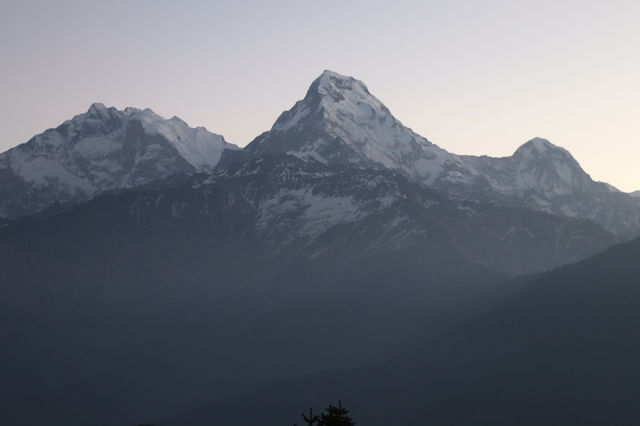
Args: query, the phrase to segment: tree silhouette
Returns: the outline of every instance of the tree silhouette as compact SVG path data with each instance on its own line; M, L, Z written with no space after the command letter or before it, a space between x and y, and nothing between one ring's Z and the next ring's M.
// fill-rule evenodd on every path
M304 422L310 426L313 426L313 424L318 422L320 418L316 414L314 417L313 413L313 409L311 407L309 410L309 414L308 416L303 413L301 414L303 418Z
M334 406L330 404L328 408L325 409L326 413L322 413L318 422L318 426L354 426L355 422L348 416L349 412L346 408L342 406L341 401L339 401L338 406Z

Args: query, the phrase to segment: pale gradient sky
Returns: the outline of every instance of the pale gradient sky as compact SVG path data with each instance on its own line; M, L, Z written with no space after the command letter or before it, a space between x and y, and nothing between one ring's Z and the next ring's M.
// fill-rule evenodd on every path
M543 1L330 1L119 1L56 1L0 0L0 150L7 149L87 109L93 101L120 108L128 106L149 107L165 117L179 116L192 126L202 125L241 146L271 126L279 114L303 97L310 83L326 68L364 80L371 92L384 102L398 119L443 148L459 154L509 155L521 144L537 135L569 149L594 179L608 181L625 191L640 189L640 1Z

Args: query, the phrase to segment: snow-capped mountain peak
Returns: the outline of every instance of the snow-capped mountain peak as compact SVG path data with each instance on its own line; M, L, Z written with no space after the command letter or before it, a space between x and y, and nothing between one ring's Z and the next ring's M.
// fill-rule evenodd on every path
M385 107L374 97L370 93L367 87L363 82L352 77L342 75L326 69L314 82L309 89L311 93L315 92L321 96L322 102L326 105L333 103L344 102L354 104L361 102L365 102L373 104L378 107L384 108Z
M161 136L178 151L181 156L198 171L211 170L217 164L224 149L238 149L238 147L225 141L223 136L209 132L203 127L193 128L177 116L167 119L157 114L149 108L143 109L128 107L121 111L113 107L106 107L100 103L94 103L89 108L87 112L76 116L71 120L67 121L55 131L62 129L69 135L75 138L94 133L101 134L111 132L115 129L121 129L133 122L140 123L145 134ZM94 139L94 145L100 142Z
M90 198L106 190L134 187L177 174L211 171L218 163L224 150L239 148L226 142L222 136L211 133L202 127L192 128L179 118L165 119L151 110L128 107L122 110L94 102L85 113L77 115L54 129L47 130L27 142L0 154L0 175L4 176L0 183L0 217L13 217L36 212L55 202L81 201Z
M546 183L559 195L584 191L592 181L572 155L566 150L553 144L546 139L535 138L518 147L511 160L516 164L519 175L530 181L529 186L538 186Z
M405 126L393 116L385 105L370 93L366 85L360 81L331 71L324 71L311 85L304 99L297 102L291 110L283 112L271 130L255 139L247 148L254 153L287 154L311 161L319 161L323 163L347 163L370 167L384 167L397 170L423 182L432 182L446 162L454 160L452 156Z
M391 126L401 125L391 114L384 104L371 94L365 84L357 79L326 70L312 83L304 99L296 104L293 109L282 114L274 126L274 130L285 131L291 129L300 124L305 124L303 118L333 122L339 122L343 125L372 128L378 130L386 124ZM336 136L360 136L352 129L351 134L346 134L346 129L326 126L328 131L333 130L337 132ZM371 138L376 142L383 138Z
M520 146L514 153L514 157L520 157L520 158L536 156L538 157L548 155L552 152L562 152L571 158L571 154L563 148L553 144L549 140L539 137L535 137Z
M486 198L496 198L509 204L566 216L589 219L603 226L608 230L619 235L635 235L640 227L640 205L637 200L621 192L611 185L593 180L583 169L576 159L567 150L541 138L534 138L518 148L512 156L502 158L463 156L464 162L474 177L471 185L459 186L458 190L471 194L480 193Z
M300 101L289 111L284 112L275 123L273 130L284 131L291 129L300 123L303 118L319 114L328 117L343 114L350 115L363 109L363 105L370 105L369 111L378 109L383 111L385 115L391 115L381 102L371 95L364 83L352 77L345 76L326 69L310 86L304 99Z

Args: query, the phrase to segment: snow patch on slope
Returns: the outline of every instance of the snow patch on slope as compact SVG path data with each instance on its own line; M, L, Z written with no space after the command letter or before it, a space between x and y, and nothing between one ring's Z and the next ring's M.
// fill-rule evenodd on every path
M351 222L365 216L366 212L361 210L358 202L351 196L327 196L323 194L316 194L310 189L283 189L263 201L259 207L260 215L258 222L258 229L272 229L274 225L272 218L279 218L288 216L292 219L296 218L295 223L300 224L300 228L294 232L298 235L304 235L315 236L338 224ZM283 222L282 225L289 226Z

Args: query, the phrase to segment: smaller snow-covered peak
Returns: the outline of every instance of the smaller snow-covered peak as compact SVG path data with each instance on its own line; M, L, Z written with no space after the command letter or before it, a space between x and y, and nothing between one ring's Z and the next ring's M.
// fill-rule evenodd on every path
M560 154L570 158L573 158L571 154L565 149L552 143L548 140L543 138L535 137L522 145L516 150L513 156L515 158L538 158L550 155L555 155Z
M571 153L565 149L559 146L553 144L546 139L538 138L534 138L529 141L521 145L514 153L512 157L516 161L525 163L545 161L550 161L552 160L556 162L560 161L566 163L572 167L578 169L581 167Z
M520 146L516 151L514 155L525 153L536 153L541 154L550 150L561 149L561 148L553 144L549 140L539 137L535 137Z
M521 193L530 190L534 190L548 198L586 192L594 183L569 151L542 138L534 138L519 147L511 158L516 172L514 178L514 188Z

